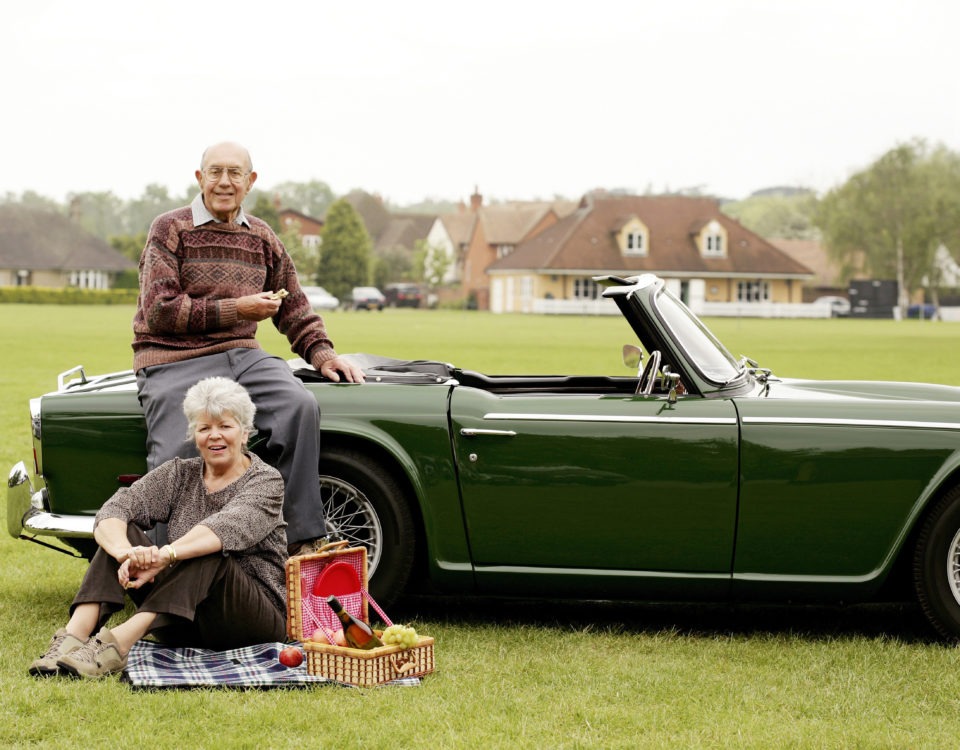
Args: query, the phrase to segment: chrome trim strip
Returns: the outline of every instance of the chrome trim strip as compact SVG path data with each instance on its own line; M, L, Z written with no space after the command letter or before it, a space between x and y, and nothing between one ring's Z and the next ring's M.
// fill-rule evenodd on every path
M717 573L683 572L644 570L630 570L618 569L524 566L478 564L474 567L476 573L540 575L556 575L647 579L678 580L710 580L731 581L731 574L726 572Z
M492 412L484 414L484 420L545 421L590 422L639 423L685 424L698 425L736 425L738 420L734 417L689 417L667 416L638 416L612 415L529 413L500 413Z
M7 526L8 532L12 537L17 538L23 527L23 518L31 509L31 500L35 492L24 462L19 460L11 469L8 475L7 500Z
M736 573L732 576L734 581L767 583L824 584L860 584L875 580L880 571L873 571L867 574L861 575L844 576L791 574Z
M85 384L88 382L84 370L83 365L78 365L66 371L62 372L58 375L58 392L63 391L66 380L67 377L78 372L80 373L80 384Z
M50 535L58 537L85 538L93 538L95 516L63 515L33 510L23 517L23 531L39 535Z
M504 436L511 437L516 436L517 432L510 430L498 430L484 429L462 428L460 431L460 435L464 437L487 436Z
M783 424L829 426L881 427L935 429L960 430L960 423L950 422L936 422L901 420L855 419L812 417L744 417L742 421L746 424Z

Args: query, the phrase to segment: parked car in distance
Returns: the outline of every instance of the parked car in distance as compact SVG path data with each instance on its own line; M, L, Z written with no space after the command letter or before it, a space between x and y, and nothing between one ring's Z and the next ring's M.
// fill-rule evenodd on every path
M937 312L937 308L934 304L926 303L924 304L914 304L907 307L907 317L911 318L932 319Z
M305 286L301 289L307 297L313 310L334 310L339 307L340 303L339 299L331 294L321 286Z
M850 314L851 304L849 300L843 297L839 296L828 295L817 298L813 303L818 305L825 304L829 304L831 311L831 317L846 317Z
M420 307L423 300L423 295L421 289L417 284L409 283L391 283L386 285L384 292L387 304L392 307Z
M365 384L331 383L301 359L289 366L322 406L324 422L318 473L324 516L330 536L367 547L370 592L385 608L406 589L441 594L687 601L857 602L914 599L943 637L960 641L960 387L919 383L801 379L778 376L747 357L735 357L656 275L595 277L622 316L623 345L608 354L630 368L617 375L492 375L429 359L399 360L367 354L348 354L366 373ZM132 370L88 377L80 366L58 375L55 390L28 400L23 426L33 439L32 457L17 463L8 473L7 524L11 536L73 548L92 557L94 516L105 499L146 472L146 427ZM249 448L269 460L268 437L256 435ZM530 341L531 348L557 346L555 341ZM35 555L37 576L45 575L41 555Z
M351 294L350 307L355 310L383 310L386 301L384 295L377 288L368 286L362 287L353 287Z

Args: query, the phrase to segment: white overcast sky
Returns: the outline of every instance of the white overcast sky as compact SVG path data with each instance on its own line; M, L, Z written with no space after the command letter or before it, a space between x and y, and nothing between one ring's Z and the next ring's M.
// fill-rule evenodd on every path
M554 2L417 2L238 1L232 2L23 0L5 5L0 33L4 104L0 124L0 194L31 189L62 201L68 192L110 190L124 198L137 197L148 183L161 183L178 193L190 183L204 146L222 139L238 140L250 148L262 188L287 180L324 180L339 194L359 186L400 204L427 198L467 199L475 184L488 199L576 198L591 188L674 189L693 187L734 199L774 184L827 190L898 143L918 136L960 151L960 2L953 0L657 0Z

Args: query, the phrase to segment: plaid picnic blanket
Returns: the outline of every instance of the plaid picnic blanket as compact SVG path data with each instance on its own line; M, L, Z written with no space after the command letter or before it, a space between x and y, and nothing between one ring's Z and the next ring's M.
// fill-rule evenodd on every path
M287 667L278 661L279 651L290 644L266 643L225 651L218 651L196 648L170 648L154 642L140 640L132 647L121 679L130 683L131 687L140 689L159 688L174 688L185 689L201 687L262 688L279 688L302 687L317 684L342 684L323 677L307 674L306 661L297 667ZM403 678L386 684L401 686L420 686L420 678Z

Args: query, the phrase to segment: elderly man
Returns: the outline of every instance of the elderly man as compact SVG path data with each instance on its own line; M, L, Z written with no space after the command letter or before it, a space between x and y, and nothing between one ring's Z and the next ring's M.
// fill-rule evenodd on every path
M284 511L291 554L307 551L315 540L326 535L318 479L320 412L317 404L282 359L263 352L255 337L258 322L269 318L291 343L292 350L333 381L363 382L363 371L348 360L337 355L320 316L314 314L299 284L292 259L268 224L244 213L241 202L257 178L247 149L230 142L210 146L202 156L200 169L195 173L201 192L190 205L164 214L154 220L139 265L140 293L134 322L134 368L148 431L148 466L151 470L170 458L195 456L193 445L185 441L187 424L179 406L188 388L203 378L220 375L237 381L247 389L257 407L256 428L266 435L266 450L285 481ZM281 289L289 296L274 298Z

